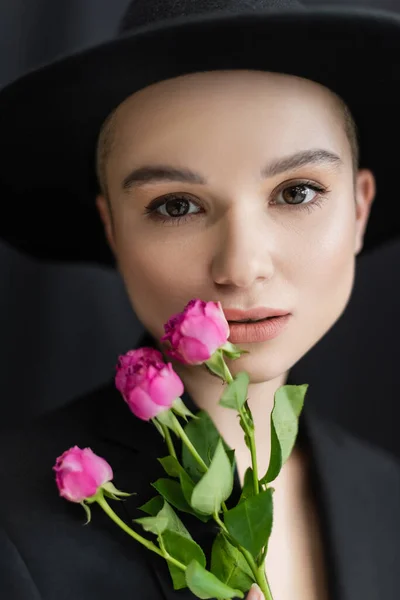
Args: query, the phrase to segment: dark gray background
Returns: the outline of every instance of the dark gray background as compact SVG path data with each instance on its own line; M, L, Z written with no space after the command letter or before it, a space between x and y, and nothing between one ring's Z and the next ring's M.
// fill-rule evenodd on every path
M0 242L0 390L2 405L1 428L59 405L110 379L118 355L134 345L142 329L130 307L120 278L115 272L87 265L48 265L34 261ZM359 261L355 289L350 305L337 325L295 368L307 382L307 373L318 367L320 388L324 381L335 387L335 372L351 379L351 372L360 365L365 369L365 378L355 390L354 403L342 403L339 389L335 401L327 403L323 393L315 400L326 415L363 435L370 435L371 420L376 423L374 440L400 455L400 443L394 424L400 415L397 373L400 320L397 309L400 304L400 240ZM74 49L93 44L112 36L120 16L128 4L127 0L0 0L0 85L4 85L29 69ZM344 0L328 3L395 9L400 9L400 0ZM359 416L363 385L376 390L377 403L363 408L363 417ZM376 352L387 354L386 372L378 372L374 369ZM334 352L334 369L327 360ZM322 4L313 0L307 0L306 4Z

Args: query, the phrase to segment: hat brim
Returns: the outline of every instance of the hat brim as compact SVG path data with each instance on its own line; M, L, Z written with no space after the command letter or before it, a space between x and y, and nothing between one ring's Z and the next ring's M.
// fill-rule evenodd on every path
M0 173L2 200L2 215L0 219L0 237L18 249L40 259L62 261L84 261L112 265L113 261L95 205L98 188L95 172L95 149L100 128L108 114L131 94L158 81L193 72L223 69L253 69L284 73L310 79L330 88L345 100L354 116L360 132L361 165L372 170L377 178L377 192L365 238L364 252L400 234L400 225L397 192L397 143L400 138L400 121L398 113L400 104L400 18L393 13L357 9L319 8L279 13L259 12L228 16L220 14L177 19L127 35L56 61L24 76L0 91L0 125L2 153Z

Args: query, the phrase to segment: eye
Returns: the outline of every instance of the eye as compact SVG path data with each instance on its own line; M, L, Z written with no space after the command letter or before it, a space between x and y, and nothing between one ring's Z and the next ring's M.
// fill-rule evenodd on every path
M187 220L199 212L190 212L190 205L196 205L196 203L184 194L170 194L168 195L153 201L145 208L145 214L149 215L150 218L176 224L183 220Z
M288 186L278 191L277 198L281 197L284 202L274 202L274 204L281 205L301 206L302 205L312 203L315 201L315 197L322 193L326 193L327 189L310 182L303 182Z

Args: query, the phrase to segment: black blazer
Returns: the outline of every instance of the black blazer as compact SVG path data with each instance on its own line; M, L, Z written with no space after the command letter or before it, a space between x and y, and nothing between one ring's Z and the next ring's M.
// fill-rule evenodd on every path
M32 422L0 434L0 600L114 600L118 598L148 600L188 600L194 597L188 590L173 591L166 563L125 534L95 504L92 508L92 522L86 526L84 509L59 497L52 468L57 457L70 446L90 447L112 465L116 488L137 494L123 502L109 502L126 522L145 514L136 508L157 493L149 484L165 474L156 458L167 454L164 443L152 424L143 422L133 416L112 383L89 395ZM311 457L313 487L321 520L324 545L328 558L328 573L331 600L398 600L400 596L400 460L319 415L307 397L300 421L302 438L308 443ZM215 534L214 526L188 517L183 519L193 537L208 550ZM148 345L151 339L145 334L138 345ZM187 394L183 399L190 404ZM308 380L295 383L313 383Z

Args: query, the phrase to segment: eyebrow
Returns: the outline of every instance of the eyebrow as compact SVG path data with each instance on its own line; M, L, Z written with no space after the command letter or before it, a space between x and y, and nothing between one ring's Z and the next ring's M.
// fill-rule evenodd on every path
M137 168L124 178L122 185L122 189L126 190L148 184L152 184L168 182L176 182L205 185L207 184L207 179L201 174L187 168L178 168L166 165L150 165ZM323 149L312 149L314 150L301 151L289 156L274 160L261 170L261 179L270 178L294 169L309 165L326 165L339 168L343 163L340 157L336 154L330 151Z

